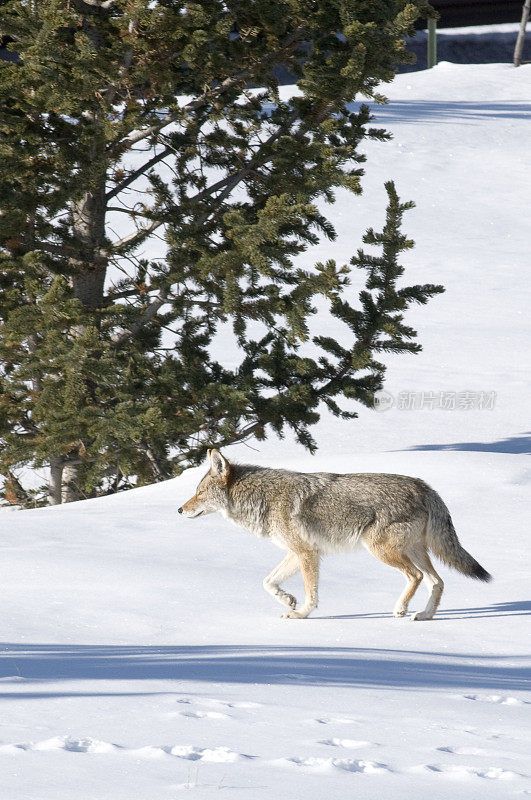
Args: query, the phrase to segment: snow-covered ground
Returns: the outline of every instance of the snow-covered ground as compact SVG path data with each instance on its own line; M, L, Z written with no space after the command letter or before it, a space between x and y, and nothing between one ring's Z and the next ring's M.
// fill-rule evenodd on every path
M529 746L529 594L528 499L531 469L525 455L531 453L525 368L529 365L529 142L531 67L440 65L432 71L400 75L387 90L390 105L376 109L377 119L395 133L392 143L369 143L364 197L341 195L331 212L339 234L337 242L316 247L308 258L348 261L368 225L380 226L385 207L384 180L393 178L403 199L416 199L417 208L405 217L405 229L417 242L405 259L408 282L443 282L447 292L409 315L425 348L421 355L390 358L387 389L393 407L378 412L361 408L359 420L345 423L325 415L315 432L321 449L314 458L287 439L230 448L229 457L304 470L399 472L423 477L441 493L451 510L463 544L495 576L491 585L480 584L441 567L447 590L435 620L415 623L390 616L404 577L364 553L326 558L322 567L320 608L307 620L280 620L280 607L262 590L261 581L282 553L216 516L187 521L176 514L177 507L191 495L202 470L190 470L178 479L117 496L46 510L2 514L2 643L0 653L0 800L174 800L188 791L196 798L341 798L506 798L531 793ZM425 590L421 587L412 610L423 607ZM294 593L301 595L300 579L292 579Z

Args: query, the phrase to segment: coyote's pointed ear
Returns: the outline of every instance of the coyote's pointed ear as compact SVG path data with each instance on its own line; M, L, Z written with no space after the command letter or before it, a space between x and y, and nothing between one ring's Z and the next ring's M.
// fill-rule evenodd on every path
M230 467L228 460L216 449L212 449L209 454L210 461L211 465L211 473L218 476L223 477L227 477Z
M211 453L212 451L211 449L207 449L207 456L210 460Z

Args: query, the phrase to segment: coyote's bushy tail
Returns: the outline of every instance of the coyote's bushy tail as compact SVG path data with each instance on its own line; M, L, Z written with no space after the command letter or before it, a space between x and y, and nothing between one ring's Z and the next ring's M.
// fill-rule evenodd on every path
M493 578L461 545L452 522L450 514L443 501L435 491L431 489L428 508L429 517L427 527L427 544L430 551L445 564L470 577L487 582Z

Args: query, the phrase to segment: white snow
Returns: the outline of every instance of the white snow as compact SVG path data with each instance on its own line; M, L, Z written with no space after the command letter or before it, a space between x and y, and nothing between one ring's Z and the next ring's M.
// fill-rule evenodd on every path
M407 281L443 282L447 292L409 314L425 350L419 355L390 358L387 388L395 405L381 413L361 408L358 421L343 422L324 415L316 431L320 449L314 458L288 439L230 448L228 457L303 470L399 472L423 477L438 490L449 506L464 546L495 576L491 585L477 583L441 567L446 586L440 611L431 623L392 619L391 610L404 582L400 574L363 553L323 560L320 606L308 620L280 620L281 608L262 589L261 580L282 557L280 550L241 531L218 516L184 520L175 511L192 493L202 469L190 470L178 479L116 496L62 507L2 515L3 630L0 651L0 797L12 800L145 800L178 798L188 790L196 798L323 798L509 798L531 793L529 749L529 599L528 491L531 478L526 369L529 365L529 140L531 67L438 65L434 70L400 75L387 89L390 105L376 108L377 121L394 132L391 143L369 143L364 197L340 194L331 214L339 233L336 243L323 243L306 256L306 263L329 257L346 262L359 245L364 228L382 223L385 204L383 181L393 177L402 199L415 199L417 208L405 216L405 229L417 242L405 259ZM455 409L435 409L442 392L465 392ZM494 408L476 408L481 393L496 393ZM425 589L421 587L411 610L424 606ZM400 408L412 395L423 409ZM300 596L300 578L287 583Z

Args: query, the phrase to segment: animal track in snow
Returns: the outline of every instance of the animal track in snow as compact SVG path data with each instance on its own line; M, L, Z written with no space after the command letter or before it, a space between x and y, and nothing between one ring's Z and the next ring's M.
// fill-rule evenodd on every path
M189 718L200 719L204 718L213 719L230 719L230 716L226 714L221 712L211 711L187 711L179 712L179 715Z
M486 702L504 705L517 706L529 704L529 701L522 700L512 697L506 697L499 695L490 695L479 694L475 695L464 695L463 697L468 700Z
M241 701L243 702L226 703L225 705L230 708L249 709L255 709L263 707L261 703L250 701Z
M303 767L318 771L329 771L334 768L350 772L364 773L369 774L379 774L392 771L386 764L364 760L311 757L307 758L293 757L294 758L282 759L278 763L282 763L299 767Z
M12 745L4 745L1 751L9 752L8 748L16 748L20 750L46 751L63 750L72 752L87 753L108 753L120 749L116 745L89 737L78 739L68 736L58 736L39 742L23 743Z
M89 737L78 739L68 736L58 736L39 742L8 744L0 745L0 754L9 754L14 755L23 751L54 751L61 750L78 753L98 754L109 753L119 751L139 758L154 759L172 756L188 760L218 763L232 763L236 761L250 759L255 757L238 753L225 746L221 746L210 748L203 748L190 745L181 745L159 746L149 745L138 748L129 748L95 739Z
M325 717L321 718L318 718L313 721L319 724L327 725L330 724L357 724L357 721L351 718L343 717Z
M362 741L350 739L344 739L335 737L330 739L320 741L319 743L325 745L329 746L340 747L350 749L355 749L367 747L373 745L373 743L368 741Z
M481 748L469 747L462 747L442 746L437 748L437 751L456 755L481 756L497 757L502 754L497 750L490 750ZM502 757L511 759L515 757L504 752Z
M526 777L518 773L498 767L479 768L462 765L422 765L411 769L415 772L429 772L444 775L451 778L464 779L471 777L476 777L494 780L509 780Z
M232 763L241 760L250 759L254 757L238 753L225 746L221 746L210 748L203 748L190 745L156 746L149 745L138 749L128 751L133 755L138 757L151 759L160 758L166 756L172 756L187 760L216 763Z
M465 747L439 746L441 747L436 747L437 751L459 755L484 755L488 752L481 748Z
M205 762L230 763L243 759L248 759L252 757L237 753L223 746L212 748L200 748L192 746L187 746L177 745L166 751L171 755L181 758L196 761L200 760Z

